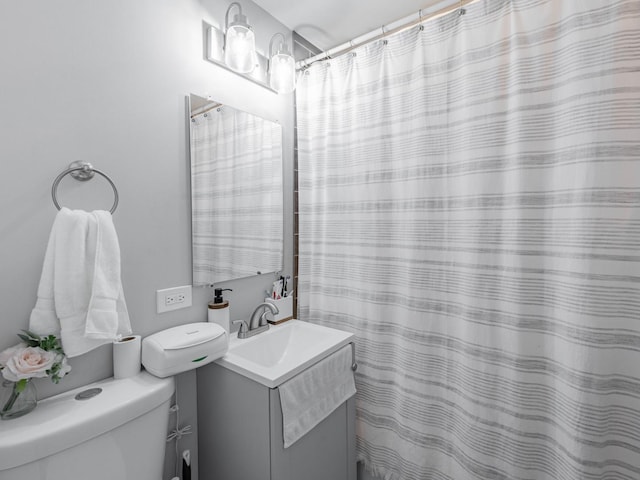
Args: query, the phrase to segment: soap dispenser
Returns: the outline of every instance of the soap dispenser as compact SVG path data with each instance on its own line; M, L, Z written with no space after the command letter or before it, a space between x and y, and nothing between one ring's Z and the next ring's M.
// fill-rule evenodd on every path
M225 291L232 291L232 289L226 289L216 288L214 291L214 300L208 303L208 322L215 323L223 327L228 334L230 333L230 324L229 301L223 299L222 292Z

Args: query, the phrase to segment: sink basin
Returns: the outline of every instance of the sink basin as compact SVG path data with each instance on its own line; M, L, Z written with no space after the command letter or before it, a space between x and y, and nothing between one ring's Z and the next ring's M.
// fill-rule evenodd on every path
M270 388L275 388L315 363L353 341L355 335L351 333L297 320L290 320L276 326L271 326L269 330L248 339L238 339L234 332L231 336L228 351L225 356L215 361L220 365Z

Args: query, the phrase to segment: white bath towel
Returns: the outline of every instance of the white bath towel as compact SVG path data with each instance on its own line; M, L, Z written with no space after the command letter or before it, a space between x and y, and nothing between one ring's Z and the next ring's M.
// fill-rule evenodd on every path
M356 390L353 372L351 368L352 362L352 354L351 345L346 345L338 351L281 385L279 389L283 419L284 448L287 448L311 430L343 403L355 394Z
M132 333L120 277L120 251L117 237L110 213L105 211L87 212L62 208L55 219L46 252L38 292L38 297L30 318L30 330L39 334L59 334L66 354L70 357L81 355L103 344L113 342L118 336Z

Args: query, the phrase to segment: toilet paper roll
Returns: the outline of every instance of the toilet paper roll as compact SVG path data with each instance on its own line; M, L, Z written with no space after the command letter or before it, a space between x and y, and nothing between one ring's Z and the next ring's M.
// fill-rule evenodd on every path
M132 335L113 342L113 356L114 378L119 379L128 378L134 376L140 372L141 368L141 337L138 335Z

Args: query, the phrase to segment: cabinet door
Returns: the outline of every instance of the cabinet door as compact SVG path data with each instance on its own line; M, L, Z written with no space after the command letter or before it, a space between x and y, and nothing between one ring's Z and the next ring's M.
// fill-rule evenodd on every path
M270 389L213 363L197 369L198 387L198 437L199 475L202 480L270 480L270 450L269 413Z
M352 406L353 399L340 405L336 410L312 430L288 448L284 448L282 413L278 389L272 389L270 394L271 424L271 480L354 480L355 467L354 442L354 433L351 424L353 420L349 413Z

